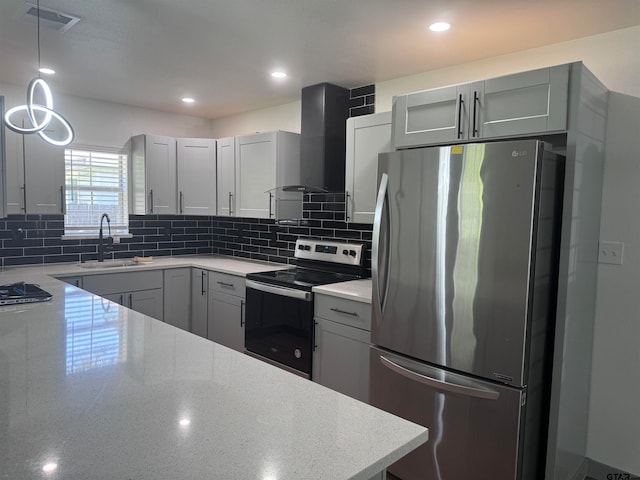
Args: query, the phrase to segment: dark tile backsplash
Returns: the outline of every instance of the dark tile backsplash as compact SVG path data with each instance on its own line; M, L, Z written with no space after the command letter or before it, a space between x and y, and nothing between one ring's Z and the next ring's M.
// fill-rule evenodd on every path
M243 258L281 263L292 263L296 238L301 237L362 243L366 244L365 269L370 272L372 224L345 223L345 194L306 194L303 203L303 225L279 225L272 219L185 216L179 215L131 215L129 228L133 238L121 238L107 258L131 258L135 256L169 256L213 253ZM7 266L96 260L98 239L75 240L63 239L63 215L10 215L5 219L0 219L0 265Z
M350 117L353 117L375 113L375 84L354 88L350 90L350 99L349 103L350 111Z

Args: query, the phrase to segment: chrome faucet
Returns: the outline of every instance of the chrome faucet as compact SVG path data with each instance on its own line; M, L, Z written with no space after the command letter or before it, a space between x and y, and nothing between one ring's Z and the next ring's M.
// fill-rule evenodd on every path
M110 219L107 213L103 213L101 217L100 224L99 232L98 255L98 262L104 262L104 255L106 251L110 251L112 248L112 244L113 240L111 236L110 223ZM104 240L103 231L103 221L106 217L108 228L108 236L105 244Z

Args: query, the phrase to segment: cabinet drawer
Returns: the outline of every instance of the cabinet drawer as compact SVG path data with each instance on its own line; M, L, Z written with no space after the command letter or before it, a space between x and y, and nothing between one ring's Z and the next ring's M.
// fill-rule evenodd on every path
M245 296L245 281L244 277L210 271L209 274L209 291L214 291L238 296L244 298Z
M152 270L150 271L142 271L122 273L91 275L85 275L83 278L83 288L93 293L100 295L115 293L146 290L163 288L163 270Z
M370 304L341 298L328 295L315 294L315 316L330 320L342 324L370 331L371 327L371 314L372 310Z

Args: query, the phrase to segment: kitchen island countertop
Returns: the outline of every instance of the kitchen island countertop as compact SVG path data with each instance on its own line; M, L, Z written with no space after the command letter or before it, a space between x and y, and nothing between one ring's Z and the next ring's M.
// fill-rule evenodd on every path
M427 440L428 430L262 362L113 303L50 277L49 272L71 275L80 271L51 266L5 269L0 276L1 283L23 280L40 285L54 295L50 302L0 307L0 452L0 471L5 478L79 479L94 478L169 479L367 479Z

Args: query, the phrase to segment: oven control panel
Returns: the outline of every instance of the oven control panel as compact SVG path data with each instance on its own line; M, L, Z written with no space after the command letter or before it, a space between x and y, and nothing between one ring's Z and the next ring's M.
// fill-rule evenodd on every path
M364 245L362 244L317 240L300 239L296 240L295 255L296 258L311 260L316 260L358 266L362 265Z

